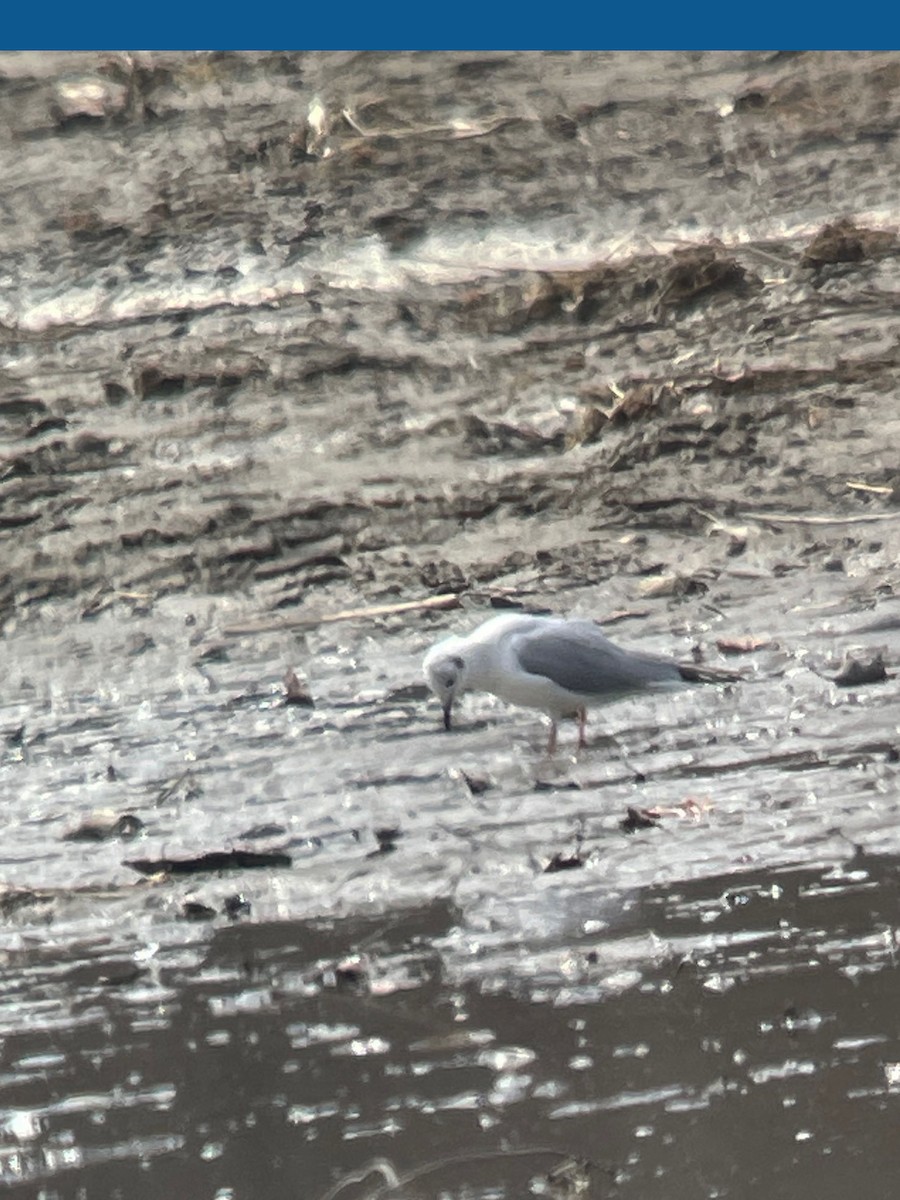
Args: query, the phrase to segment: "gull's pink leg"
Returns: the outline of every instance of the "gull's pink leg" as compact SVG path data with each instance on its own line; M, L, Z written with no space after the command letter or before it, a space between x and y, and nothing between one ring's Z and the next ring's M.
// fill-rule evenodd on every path
M586 708L582 707L578 709L577 715L579 724L578 733L578 748L582 749L587 747L586 732L586 728L587 712Z
M549 757L556 753L557 745L557 725L556 721L552 721L547 748L547 753Z

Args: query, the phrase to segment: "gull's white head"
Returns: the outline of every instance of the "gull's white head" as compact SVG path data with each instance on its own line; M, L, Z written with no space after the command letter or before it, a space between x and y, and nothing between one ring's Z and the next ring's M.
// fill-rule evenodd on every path
M445 730L451 730L452 710L455 701L466 689L466 679L467 665L463 656L464 640L458 637L451 637L438 643L427 652L423 662L423 672L428 685L442 705Z

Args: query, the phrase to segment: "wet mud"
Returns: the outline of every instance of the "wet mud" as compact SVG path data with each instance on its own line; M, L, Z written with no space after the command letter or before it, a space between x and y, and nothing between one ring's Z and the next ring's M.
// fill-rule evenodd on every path
M0 137L3 141L0 410L0 773L7 816L0 865L3 1067L0 1089L0 1179L11 1196L195 1195L350 1200L381 1197L833 1196L893 1194L900 1069L896 1006L900 485L897 374L899 57L894 54L25 54L0 56ZM622 643L741 673L743 682L618 704L591 715L587 750L566 725L550 760L541 716L468 696L449 735L421 682L420 656L436 638L508 606L597 618Z

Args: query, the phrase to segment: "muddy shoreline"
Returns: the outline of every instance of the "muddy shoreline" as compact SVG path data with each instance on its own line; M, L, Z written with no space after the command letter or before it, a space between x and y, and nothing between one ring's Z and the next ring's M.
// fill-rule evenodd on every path
M895 54L25 54L0 56L3 269L0 273L0 620L5 673L0 770L9 815L1 867L4 1075L0 1178L11 1195L152 1197L173 1189L221 1197L614 1196L882 1195L896 1172L897 1036L895 1015L900 511L897 186L900 58ZM626 702L594 722L590 747L545 761L541 718L474 697L450 738L421 690L420 655L443 632L472 626L498 604L593 616L623 643L740 668L747 684L669 703ZM841 670L880 658L885 670L855 684Z

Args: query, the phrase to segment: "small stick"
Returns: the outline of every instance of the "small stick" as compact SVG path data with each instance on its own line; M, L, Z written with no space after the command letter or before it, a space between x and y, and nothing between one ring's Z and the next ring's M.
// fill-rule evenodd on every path
M348 107L341 109L341 114L348 125L361 136L365 138L373 136L358 124L353 115L352 110Z
M900 518L900 511L879 513L868 513L849 516L823 516L819 515L805 516L790 514L783 514L745 511L740 515L745 519L755 520L762 523L808 525L818 526L823 525L843 525L857 523L867 523L891 520Z
M894 491L893 487L881 485L871 485L861 481L847 481L846 486L851 489L863 492L884 495L891 495Z
M222 633L230 636L282 630L313 628L319 625L357 619L371 619L383 616L407 612L452 609L460 606L460 593L450 593L420 599L339 611L335 613L304 616L273 621L259 620L227 626Z

